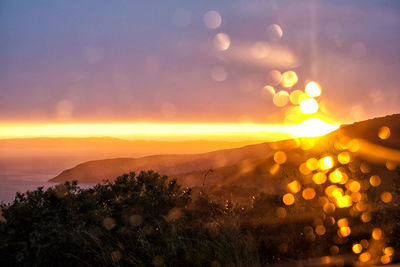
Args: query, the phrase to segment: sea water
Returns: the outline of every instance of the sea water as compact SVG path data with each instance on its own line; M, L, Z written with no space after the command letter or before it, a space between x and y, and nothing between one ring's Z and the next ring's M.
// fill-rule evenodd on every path
M48 180L54 177L64 170L73 167L83 159L79 159L68 157L3 157L0 160L0 203L8 203L13 201L17 192L25 192L29 190L31 191L41 187L46 188L57 185L54 183L48 182ZM80 187L87 188L95 184L79 184Z

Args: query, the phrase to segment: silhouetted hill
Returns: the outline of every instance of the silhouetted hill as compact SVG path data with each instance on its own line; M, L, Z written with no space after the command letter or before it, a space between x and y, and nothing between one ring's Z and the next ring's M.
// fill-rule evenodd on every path
M374 143L387 146L396 149L400 149L400 114L394 114L383 117L376 118L341 126L341 128L327 135L330 136L340 135L339 134L353 138L362 138ZM390 138L383 140L378 137L378 130L383 126L387 126L391 131Z
M230 149L198 154L190 154L180 155L176 154L158 155L136 158L119 158L91 161L80 164L73 168L64 171L59 175L50 181L59 182L75 179L79 181L92 182L98 182L108 178L109 179L130 171L139 171L150 168L158 172L172 175L187 172L205 170L232 165L244 160L248 160L257 159L270 156L273 151L268 142L263 144L251 145L236 149Z

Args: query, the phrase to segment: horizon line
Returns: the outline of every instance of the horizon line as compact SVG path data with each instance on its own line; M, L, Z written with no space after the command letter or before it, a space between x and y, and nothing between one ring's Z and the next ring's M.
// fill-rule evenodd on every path
M24 124L16 123L0 124L0 139L25 138L65 137L69 138L73 137L77 138L100 137L120 138L125 140L180 141L206 140L239 142L243 141L280 140L287 138L306 137L313 137L323 135L337 129L340 125L327 122L317 118L311 118L300 123L294 124L276 124L254 123L243 122L241 123L207 123L201 122L179 123L161 122L163 123L147 122L125 123L46 123L34 123Z

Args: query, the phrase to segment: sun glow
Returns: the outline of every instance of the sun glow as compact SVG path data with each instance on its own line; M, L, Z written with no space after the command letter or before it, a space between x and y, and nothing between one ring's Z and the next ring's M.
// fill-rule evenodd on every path
M307 98L303 100L302 100L300 104L300 109L303 114L311 114L317 112L319 108L319 104L318 103L315 99L311 98Z
M339 125L326 122L318 118L310 118L299 124L293 125L293 132L295 132L297 136L308 137L315 137L323 135L335 130L338 129Z
M218 140L241 141L246 140L273 141L291 138L317 136L323 135L338 128L338 125L330 124L318 119L311 119L302 123L289 125L281 124L239 123L157 123L147 122L125 123L58 123L46 124L42 123L28 124L0 124L0 139L13 138L57 137L115 137L128 139L145 140Z
M306 84L305 91L308 96L313 97L317 97L321 95L321 88L318 83L312 81Z

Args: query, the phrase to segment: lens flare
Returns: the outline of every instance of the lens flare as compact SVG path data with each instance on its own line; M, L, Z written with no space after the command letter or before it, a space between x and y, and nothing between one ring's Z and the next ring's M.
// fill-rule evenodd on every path
M314 198L316 194L315 190L313 188L309 187L310 188L305 188L302 193L303 198L306 200L310 200Z
M349 187L350 191L355 192L361 191L360 190L361 187L360 183L356 181L353 181L349 183Z
M299 181L295 180L293 181L288 184L287 185L288 190L294 194L298 193L301 189L301 185Z
M321 170L327 170L331 169L334 165L334 162L332 157L330 156L326 156L322 158L319 161L319 165Z
M372 238L375 240L380 240L383 236L383 231L379 228L374 228L371 234Z
M306 165L309 170L313 171L318 169L319 167L319 161L315 158L310 158L306 161Z
M281 83L283 87L288 88L292 87L297 83L298 79L298 78L297 74L293 71L287 71L282 74L282 79Z
M283 90L276 93L273 98L273 103L278 107L282 107L286 105L288 103L289 99L289 95L287 91L286 91Z
M392 194L389 192L383 192L380 197L381 197L381 199L384 203L388 203L392 201Z
M282 28L278 25L276 24L272 24L268 26L266 31L269 38L273 40L278 40L282 38L283 32Z
M276 86L280 84L282 80L282 75L280 71L276 70L272 70L270 71L269 71L267 76L268 82L272 85Z
M312 81L308 83L307 82L305 89L306 94L310 97L317 97L321 95L321 88L317 82Z
M217 50L223 51L227 50L230 46L231 42L229 35L228 35L225 33L219 33L214 37L213 41L214 45Z
M260 92L261 97L265 99L270 99L271 97L273 98L275 94L275 90L274 87L267 85L263 87Z
M275 151L274 157L274 161L278 164L282 164L286 162L287 158L286 153L282 151L277 151L276 153Z
M318 172L313 175L313 180L315 184L324 184L326 182L327 178L326 174L322 172Z
M359 244L354 244L352 247L353 252L356 254L358 254L362 252L362 246Z
M216 29L221 26L222 20L220 13L214 10L209 10L209 11L205 13L203 19L204 23L208 28L212 29Z
M299 136L306 137L315 137L324 135L339 128L339 125L329 123L317 118L311 118L306 120L299 124L293 126L293 132L295 133Z
M342 152L337 156L339 163L343 164L344 165L349 163L351 158L350 153L346 151Z
M394 248L392 247L387 247L383 249L384 254L390 256L392 256L394 253Z
M389 138L391 134L390 129L386 126L384 126L379 129L378 135L380 139L385 140Z
M319 106L318 102L315 99L311 98L307 98L303 100L302 100L300 104L300 109L303 114L312 114L318 111L319 107Z
M348 220L346 218L342 218L338 220L337 223L338 227L344 227L349 225Z
M378 175L374 175L370 177L369 181L371 185L371 186L378 187L381 183L381 179Z
M339 236L344 237L346 237L350 235L351 234L351 230L350 227L346 226L342 227L341 227L338 232Z
M306 95L302 92L304 91L299 90L295 90L291 92L289 98L290 98L290 102L295 105L299 105L303 99L304 100L306 97Z
M326 203L323 207L324 212L328 214L331 213L333 213L334 212L336 208L334 204L332 203Z
M338 208L343 208L350 207L352 204L352 200L350 196L346 195L338 198L336 203Z
M383 264L387 264L391 262L391 257L387 255L383 255L381 258L382 265Z
M290 206L288 205L293 205L295 201L295 199L293 195L294 194L288 193L284 195L282 201L283 199L284 204Z
M326 228L322 225L318 225L317 227L316 225L315 232L320 236L321 236L325 234L326 232Z
M365 252L363 253L359 256L359 260L362 262L364 262L364 263L369 261L371 258L371 254L369 252Z
M329 174L329 180L333 183L338 183L342 180L343 176L342 172L338 169L335 169L334 171Z

